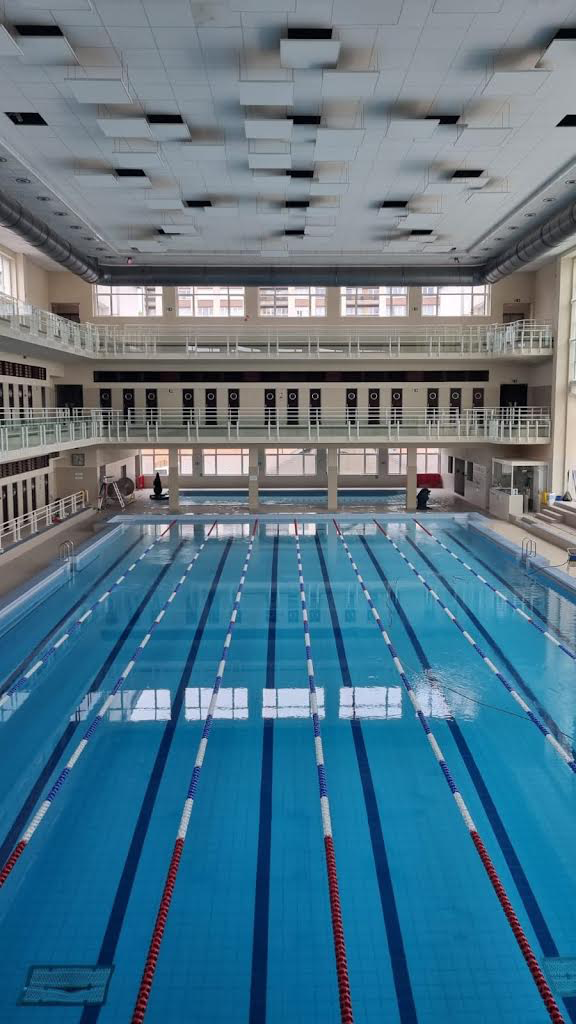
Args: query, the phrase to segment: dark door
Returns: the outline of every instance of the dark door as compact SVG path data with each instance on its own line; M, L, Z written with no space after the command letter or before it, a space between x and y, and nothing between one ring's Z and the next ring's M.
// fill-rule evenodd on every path
M29 510L28 499L28 480L23 480L22 483L23 512L23 514L27 514Z
M357 418L357 408L358 394L357 389L347 389L346 394L346 410L347 422L351 422L355 423Z
M380 419L380 389L370 388L368 397L369 405L369 411L368 416L370 425L378 424Z
M10 383L8 385L8 405L10 410L14 410L14 385Z
M33 389L32 385L28 385L27 390L27 404L29 409L32 410L34 406L34 402Z
M84 404L83 393L83 385L66 385L56 384L56 407L63 408L70 410L77 408L83 408Z
M111 390L106 388L107 389L100 389L99 395L100 409L103 410L111 410L112 406L112 395Z
M194 393L193 389L183 389L182 395L183 413L183 418L184 422L194 422Z
M265 390L264 397L265 423L267 425L276 423L276 390L269 388Z
M19 508L18 487L16 482L12 482L12 498L13 516L14 518L18 517L19 513Z
M0 382L0 417L5 419L6 414L4 406L4 384Z
M4 523L8 521L9 517L8 506L8 485L2 485L2 520Z
M42 385L41 390L41 405L43 409L46 408L46 387Z
M158 394L157 389L146 388L146 414L147 422L153 422L157 420L158 410Z
M217 421L217 394L215 389L205 389L205 396L206 422L207 425L216 425Z
M527 405L527 384L502 384L500 387L500 406L503 408L510 408Z
M235 425L238 421L239 411L239 390L235 388L228 390L228 408L229 422Z
M18 388L18 406L21 411L24 407L24 385L19 383Z
M299 420L299 393L297 389L292 389L287 392L287 421L289 425L297 425Z
M439 405L439 393L437 388L429 388L427 391L427 413L429 419L436 419Z
M33 511L37 509L37 502L36 483L36 479L32 477L31 482L31 502Z
M455 457L454 464L454 488L456 494L465 495L465 461Z
M45 505L48 505L50 503L49 490L49 475L45 473L44 478L44 497Z
M123 389L123 415L131 420L134 418L135 402L135 394L133 389Z
M462 391L460 388L450 388L450 405L451 415L455 417L460 416Z
M309 396L309 408L310 422L319 424L321 421L321 389L311 389Z
M473 408L478 409L484 408L484 403L485 395L484 388L478 388L474 387L472 396Z
M403 398L403 394L402 389L393 389L391 395L392 420L400 420L402 416Z

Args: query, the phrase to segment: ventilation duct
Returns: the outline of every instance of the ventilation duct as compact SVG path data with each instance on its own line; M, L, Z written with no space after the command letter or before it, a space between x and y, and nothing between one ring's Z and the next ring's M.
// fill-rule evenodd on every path
M503 251L491 260L482 268L484 281L491 284L516 271L527 269L527 265L568 240L576 234L576 203L572 202L546 221L535 227L507 249Z
M45 223L28 212L17 202L0 193L0 225L10 229L53 260L90 283L99 281L98 263L84 255L50 229Z

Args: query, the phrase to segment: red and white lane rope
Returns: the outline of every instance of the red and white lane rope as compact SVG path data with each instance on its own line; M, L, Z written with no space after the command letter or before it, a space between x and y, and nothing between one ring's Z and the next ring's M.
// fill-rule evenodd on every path
M0 888L4 885L33 836L48 813L53 803L65 784L73 769L78 762L96 731L111 708L115 697L132 671L139 657L163 619L167 610L174 600L195 565L215 526L216 521L211 527L202 543L158 613L149 629L133 653L98 712L63 768L18 842L0 871ZM88 696L88 690L84 695L79 709Z
M463 559L453 550L416 520L414 520L415 524L429 536L437 544L484 585L490 589L497 597L548 640L574 661L576 661L576 653L555 637L532 617L495 586Z
M468 630L467 631L454 614L444 603L438 594L395 542L387 534L380 524L374 520L379 530L400 556L408 567L426 589L430 595L469 644L472 649L504 687L508 693L520 707L530 721L541 733L572 772L576 775L576 762L570 752L565 749L536 714L489 657Z
M108 600L111 594L117 590L129 575L160 541L177 521L173 520L127 569L127 570L85 610L58 639L41 653L41 657L24 673L17 677L0 699L0 709L7 703L15 692L28 683L41 667L45 666L55 654L71 637L75 636L85 623L93 614L98 607Z
M196 757L184 805L154 926L140 985L131 1020L133 1024L142 1024L147 1010L162 941L172 900L176 878L179 867L209 738L217 705L219 693L226 666L233 633L256 535L258 520L256 520L251 535L220 659L217 670L207 714L197 751Z
M307 671L314 736L316 764L318 775L321 814L328 881L333 937L339 993L341 1024L353 1024L353 1013L344 933L330 811L325 765L318 708L314 666L311 649L311 641L300 545L297 520L294 520L299 589L303 624Z
M336 520L333 520L339 537L382 637L424 732L466 827L472 840L525 961L553 1024L564 1024L564 1020L545 977L521 925L514 909L481 838L467 806L456 784L439 745L433 733L427 718L422 710L416 694L405 672L397 652L385 627Z

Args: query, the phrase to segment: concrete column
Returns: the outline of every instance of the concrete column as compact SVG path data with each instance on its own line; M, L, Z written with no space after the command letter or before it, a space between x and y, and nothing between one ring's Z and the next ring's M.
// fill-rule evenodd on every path
M249 447L249 512L257 512L259 508L259 448L255 444Z
M338 449L335 447L326 448L327 483L328 489L328 512L337 511L338 507Z
M168 472L169 512L178 512L180 508L179 503L179 471L178 446L169 446L169 468Z
M417 448L414 446L408 446L407 451L407 469L406 492L406 507L407 511L416 511L417 481Z

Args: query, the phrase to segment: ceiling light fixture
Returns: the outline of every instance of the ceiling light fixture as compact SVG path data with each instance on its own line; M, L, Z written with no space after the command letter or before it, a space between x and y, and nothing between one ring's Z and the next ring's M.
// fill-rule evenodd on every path
M22 184L29 184L31 183L31 179L30 179L23 177L18 177L15 179L17 183Z

